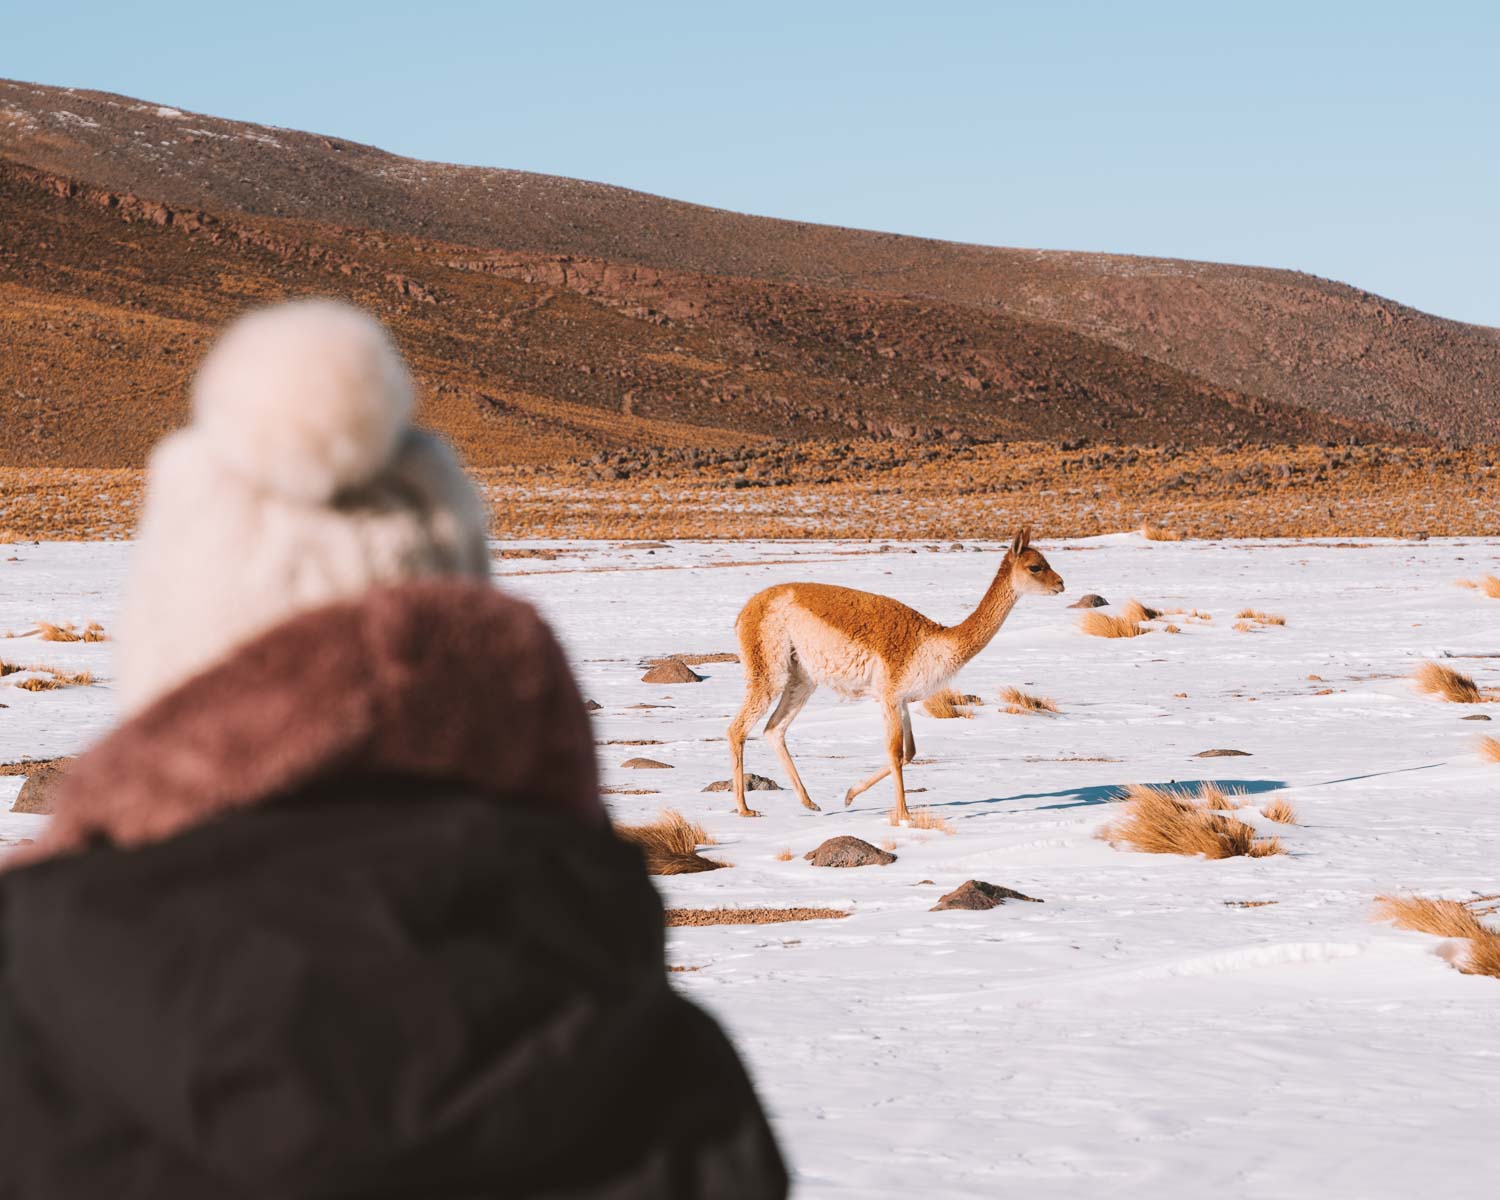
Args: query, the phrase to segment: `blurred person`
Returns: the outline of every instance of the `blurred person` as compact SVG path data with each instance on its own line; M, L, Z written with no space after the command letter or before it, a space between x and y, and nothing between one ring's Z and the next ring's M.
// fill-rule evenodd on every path
M410 427L413 388L402 360L378 322L343 303L303 300L236 320L205 360L194 387L192 420L155 450L115 656L124 723L67 769L47 831L0 872L0 1199L335 1197L772 1198L786 1195L786 1174L751 1085L724 1033L666 982L661 905L637 851L614 837L599 797L590 723L560 646L533 609L491 588L482 502L444 444Z

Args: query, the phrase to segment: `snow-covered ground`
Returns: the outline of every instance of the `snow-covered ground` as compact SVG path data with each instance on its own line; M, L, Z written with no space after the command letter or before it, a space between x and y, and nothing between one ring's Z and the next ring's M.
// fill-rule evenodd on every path
M971 721L914 716L920 762L907 772L913 800L949 820L953 834L890 828L888 784L843 807L843 789L879 764L880 723L873 705L817 696L792 728L788 743L824 812L804 812L789 791L755 794L762 820L736 818L728 796L700 790L729 773L723 731L741 696L738 664L705 665L703 684L655 686L640 682L643 657L734 650L734 613L758 587L797 578L882 590L942 620L957 620L983 592L999 553L839 543L678 544L652 549L578 543L551 560L509 558L496 564L505 586L537 602L563 635L596 715L606 785L656 791L608 798L625 821L672 807L704 823L733 869L659 880L669 904L683 906L830 906L852 911L844 921L670 930L677 985L724 1020L746 1054L798 1176L798 1197L1376 1197L1493 1195L1500 1106L1500 980L1462 976L1439 956L1439 940L1371 923L1372 898L1400 889L1457 897L1500 890L1500 769L1474 754L1475 738L1495 726L1460 719L1500 705L1458 706L1417 695L1404 677L1421 658L1446 655L1485 685L1500 685L1499 603L1451 582L1498 569L1496 543L1149 543L1134 535L1041 545L1069 586L1064 597L1026 600L957 684L988 701ZM1300 824L1276 827L1246 808L1242 815L1287 844L1285 857L1207 861L1121 851L1096 838L1121 784L1209 779L1294 804ZM0 634L40 620L112 621L126 557L121 545L0 548ZM108 724L113 702L109 686L33 694L0 685L0 761L75 751ZM1066 604L1085 592L1210 612L1214 620L1124 641L1083 636ZM799 857L826 837L845 832L898 843L896 864L845 871L813 868ZM0 659L109 673L109 645L48 645L0 640ZM979 912L929 912L939 895L971 877L1007 885L1046 901ZM1057 717L1008 716L994 699L1010 683L1055 699ZM1245 605L1286 615L1287 625L1243 633L1231 628ZM780 777L768 746L749 744L748 769ZM33 833L40 818L3 816L0 839ZM634 754L661 759L673 770L621 769ZM1239 748L1251 757L1194 759L1207 748ZM1 806L21 781L0 777Z

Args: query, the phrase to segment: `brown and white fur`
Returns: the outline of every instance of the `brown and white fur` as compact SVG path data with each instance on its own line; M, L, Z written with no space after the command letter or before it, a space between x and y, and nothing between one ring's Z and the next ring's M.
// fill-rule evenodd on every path
M908 820L902 767L916 756L908 705L940 690L993 639L1021 594L1058 594L1065 586L1038 550L1030 548L1030 529L1018 531L989 588L974 611L958 625L944 626L891 598L849 588L813 583L778 584L751 597L735 622L748 686L743 706L728 728L736 809L743 817L760 815L746 806L743 749L748 732L779 694L780 699L764 730L804 807L816 810L785 745L785 732L820 684L851 698L877 698L885 720L887 765L846 793L845 804L889 775L895 777L896 821Z

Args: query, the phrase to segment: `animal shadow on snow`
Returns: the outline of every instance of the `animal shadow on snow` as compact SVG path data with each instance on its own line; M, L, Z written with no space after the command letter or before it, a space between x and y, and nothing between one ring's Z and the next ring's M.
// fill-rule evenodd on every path
M1075 808L1115 802L1121 799L1127 786L1141 781L1132 780L1121 783L1080 787L1040 793L1024 793L979 800L953 802L957 804L1007 804L1027 801L1054 800L1059 802L1036 805L1038 811ZM1277 791L1289 786L1286 781L1270 779L1221 779L1183 780L1145 784L1173 794L1196 796L1202 787L1210 784L1227 793L1236 793L1249 796Z

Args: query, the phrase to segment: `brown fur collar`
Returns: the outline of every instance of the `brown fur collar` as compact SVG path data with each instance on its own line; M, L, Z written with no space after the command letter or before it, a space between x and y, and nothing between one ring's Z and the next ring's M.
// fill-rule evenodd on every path
M127 847L164 839L227 812L290 796L310 784L356 773L465 784L507 802L555 810L591 822L603 822L589 720L561 649L533 608L481 584L443 580L382 589L295 617L252 641L151 705L75 761L60 784L55 816L40 841L13 858L10 865L78 850L97 841ZM420 784L414 784L413 802L421 802Z

